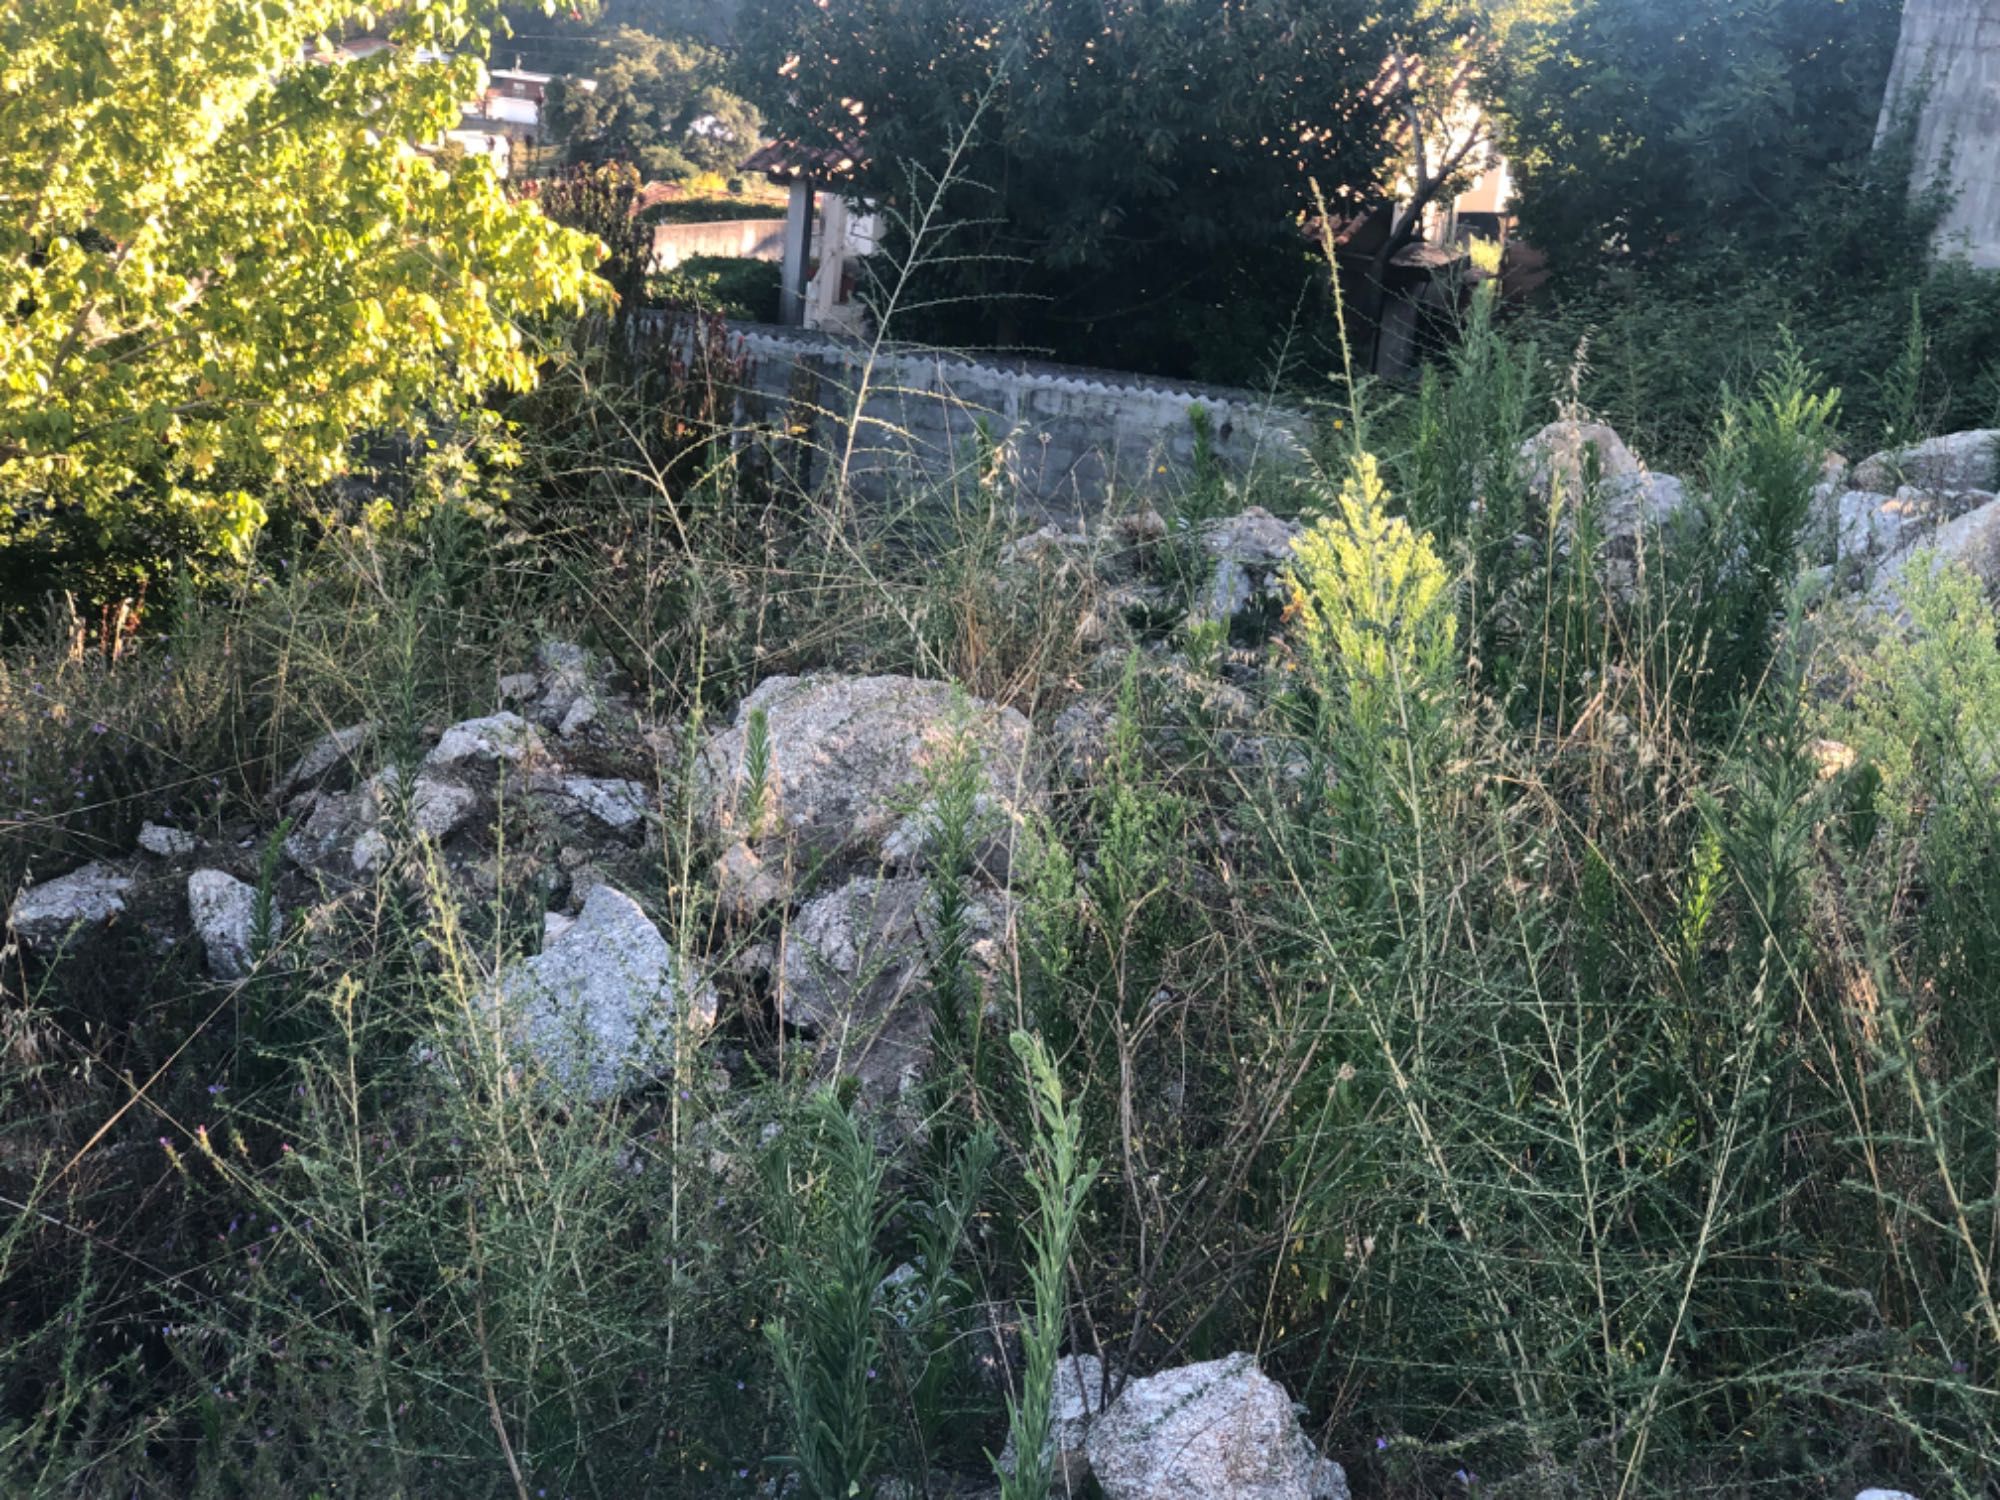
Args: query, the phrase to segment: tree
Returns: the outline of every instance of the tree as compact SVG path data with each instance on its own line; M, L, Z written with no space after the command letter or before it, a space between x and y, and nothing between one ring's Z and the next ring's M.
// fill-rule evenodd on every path
M558 175L526 184L525 192L551 220L589 234L605 251L596 272L615 292L621 320L642 304L652 245L652 227L638 216L641 176L630 163L619 161L593 167L578 166ZM622 336L613 340L614 345L623 344Z
M243 549L263 523L274 486L328 481L347 467L351 438L370 429L420 430L440 409L472 420L492 387L526 388L536 375L518 320L600 297L591 241L510 200L482 161L443 165L417 144L440 140L478 88L475 60L434 61L439 52L485 42L479 0L442 0L402 10L391 32L396 47L343 66L312 60L325 34L365 20L357 0L160 0L138 7L121 0L0 0L0 516L0 550L80 544L142 552L137 536L181 537L203 553Z
M1342 203L1370 202L1389 185L1391 101L1377 85L1394 37L1425 34L1419 0L1220 0L1203 4L1116 0L773 0L740 16L745 88L780 133L812 146L855 146L864 133L863 169L850 189L884 201L896 216L930 197L955 145L971 131L943 217L958 226L917 300L929 306L913 330L950 341L1034 345L1093 362L1236 378L1253 374L1308 286L1324 279L1299 228L1314 178Z
M564 78L551 87L551 118L577 160L588 162L628 161L652 178L674 179L702 171L730 171L755 148L759 122L754 108L714 84L722 69L720 56L699 44L619 26L598 39L593 57L582 66L595 82L591 89Z
M1798 245L1803 225L1870 152L1902 8L1899 0L1584 0L1540 25L1506 91L1509 155L1515 174L1523 233L1559 267L1683 260L1706 250L1754 246L1761 260Z

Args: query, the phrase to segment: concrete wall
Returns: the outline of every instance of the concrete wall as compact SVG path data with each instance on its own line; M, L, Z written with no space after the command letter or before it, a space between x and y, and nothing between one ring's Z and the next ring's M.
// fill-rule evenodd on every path
M1919 122L1915 181L1926 186L1949 157L1949 178L1959 198L1940 230L1939 250L1947 254L1964 253L1978 266L2000 269L2000 0L1907 0L1882 118L1885 130L1901 101L1913 98L1928 77L1931 89Z
M1116 489L1156 490L1167 475L1189 471L1194 455L1193 407L1200 405L1209 414L1215 451L1225 467L1242 474L1254 465L1296 470L1303 465L1311 428L1305 414L1245 391L1023 360L969 358L902 347L883 349L870 370L865 345L811 332L765 325L730 324L730 336L749 360L736 415L742 423L789 429L795 436L780 460L810 484L824 479L847 451L851 416L866 376L867 396L854 436L848 478L865 492L884 493L901 480L973 486L982 422L1025 511L1071 517L1100 506ZM641 338L670 337L669 317L642 314Z
M665 223L654 225L650 271L663 272L671 270L684 260L694 256L714 256L755 259L776 262L780 258L785 221L782 217L691 223Z

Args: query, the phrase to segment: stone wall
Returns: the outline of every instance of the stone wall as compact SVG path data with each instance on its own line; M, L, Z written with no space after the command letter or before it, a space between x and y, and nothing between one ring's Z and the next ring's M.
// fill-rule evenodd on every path
M1195 456L1195 406L1209 418L1213 450L1225 469L1240 474L1253 468L1296 469L1304 464L1311 426L1304 413L1248 391L1026 360L962 356L896 345L871 353L864 344L789 328L731 323L729 337L749 360L736 416L746 425L783 426L796 436L792 461L811 483L845 462L850 481L866 491L884 492L900 480L975 486L981 449L996 450L1018 502L1050 515L1074 515L1101 505L1120 488L1149 488L1166 475L1188 472ZM640 338L661 339L675 326L669 315L648 314L639 321ZM850 430L850 418L865 387L860 422Z
M1939 249L1944 254L1966 254L1976 266L2000 269L2000 0L1907 0L1881 121L1885 131L1903 102L1917 97L1927 81L1930 89L1919 120L1914 181L1927 186L1948 161L1948 179L1958 197L1940 230Z
M653 228L651 271L667 272L692 256L747 258L775 262L780 259L785 221L782 217L690 223L660 223Z

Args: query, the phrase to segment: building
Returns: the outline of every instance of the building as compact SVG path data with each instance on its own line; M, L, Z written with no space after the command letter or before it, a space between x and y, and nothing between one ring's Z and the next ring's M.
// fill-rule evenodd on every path
M861 262L879 248L880 216L838 191L853 183L864 156L859 141L825 149L806 148L792 142L776 141L760 149L744 162L742 171L764 173L771 182L789 188L781 268L780 323L856 335L864 331L866 311L858 296Z
M527 70L518 67L518 60L515 68L489 70L490 87L494 93L514 99L531 101L538 106L546 105L548 87L554 81L555 75Z
M1956 198L1939 229L1938 251L1947 255L1962 254L1980 268L2000 269L2000 0L1907 0L1878 131L1878 142L1914 102L1918 108L1912 185L1927 188L1942 171Z
M522 141L533 141L541 136L541 105L533 99L511 96L489 88L480 99L470 102L465 107L460 129L488 133Z
M466 155L484 158L491 164L496 176L505 181L512 172L512 142L507 135L485 130L463 126L446 133L446 143L460 148Z
M447 132L444 142L489 161L501 179L510 175L516 145L532 146L544 136L542 115L548 88L556 76L517 68L488 71L486 85L479 97L464 103L459 126ZM325 51L309 54L314 62L336 66L365 63L398 46L385 38L369 36L346 40ZM417 55L420 61L442 61L446 55L423 49ZM576 87L594 91L595 81L575 80Z

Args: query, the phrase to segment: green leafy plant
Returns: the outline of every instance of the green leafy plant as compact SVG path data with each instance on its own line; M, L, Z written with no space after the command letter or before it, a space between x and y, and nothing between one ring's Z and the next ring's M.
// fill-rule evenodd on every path
M887 1291L889 1313L896 1330L891 1349L909 1411L909 1470L925 1471L953 1446L950 1424L975 1410L964 1389L967 1365L964 1354L977 1303L962 1267L986 1188L1000 1151L997 1137L990 1128L967 1133L940 1172L934 1173L927 1196L903 1206L915 1229L909 1278Z
M876 1246L886 1218L880 1196L884 1164L845 1108L829 1093L819 1093L793 1129L810 1136L804 1152L781 1142L767 1162L774 1202L790 1206L776 1236L784 1287L783 1312L765 1325L767 1343L786 1397L793 1452L782 1457L814 1500L845 1500L865 1493L882 1453L884 1438L874 1387L881 1351L877 1293L890 1268Z
M398 46L347 65L322 56L325 35L370 24L366 6L286 0L246 20L193 0L133 10L108 0L47 7L11 0L0 9L0 194L13 206L0 221L0 296L15 322L0 361L0 522L17 546L76 527L135 563L161 528L183 534L195 559L243 554L284 483L326 483L349 468L351 439L372 428L420 435L438 410L481 425L486 391L533 384L536 359L519 330L525 319L595 301L587 241L509 199L484 162L448 165L413 148L437 139L476 90L477 62L436 54L485 44L493 17L489 5L456 1L397 11L389 29ZM101 80L118 79L115 107Z
M1052 1474L1048 1445L1054 1374L1064 1331L1068 1266L1083 1207L1100 1165L1082 1158L1080 1124L1065 1096L1055 1062L1038 1037L1016 1030L1009 1041L1023 1069L1032 1122L1027 1181L1036 1203L1036 1218L1028 1233L1031 1250L1028 1271L1034 1308L1023 1324L1024 1366L1019 1394L1009 1396L1009 1429L1016 1461L1011 1472L998 1467L1003 1500L1048 1500Z

